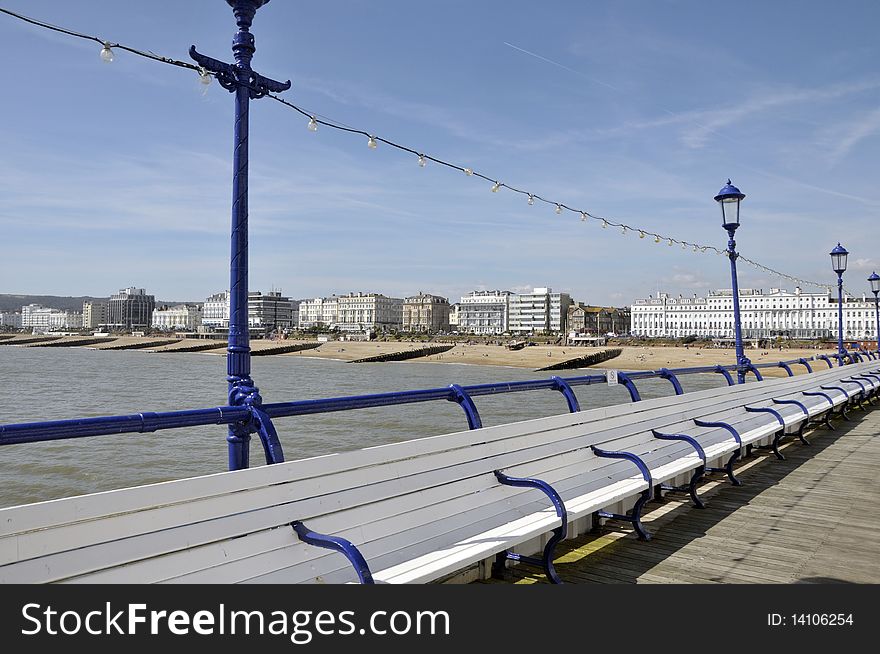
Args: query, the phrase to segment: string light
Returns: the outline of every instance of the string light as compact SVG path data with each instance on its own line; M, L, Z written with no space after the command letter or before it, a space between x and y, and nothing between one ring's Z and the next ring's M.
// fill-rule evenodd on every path
M628 228L624 225L622 226L621 227L621 234L625 236L627 233Z
M673 244L673 240L674 239L670 238L668 240L668 246L670 246L670 248Z
M491 190L493 193L497 193L502 185L500 183L496 181L492 187Z
M557 215L562 213L562 207L560 204L556 204L555 212Z
M423 168L427 166L427 160L423 154L420 154L418 158L418 165Z
M104 41L102 50L100 52L100 57L104 63L111 63L114 59L114 55L109 43Z
M158 62L194 71L199 74L201 83L207 89L211 82L211 75L203 68L192 63L161 56L147 50L142 50L105 40L93 35L88 35L24 16L0 7L0 12L36 26L78 38L92 41L101 45L100 58L107 63L113 62L115 48ZM317 131L318 123L337 130L368 136L368 147L375 150L378 144L375 137L364 131L327 120L319 120L303 109L270 92L268 97L309 118L309 131ZM739 256L740 261L758 269L804 285L814 286L827 290L832 289L830 285L803 279L776 271L744 257ZM428 157L408 147L382 139L384 143L396 149L418 155L419 165L423 167ZM465 172L469 176L475 175L491 182L490 178L463 167L432 157L431 160L450 168ZM727 250L720 250L713 246L694 246L694 250L704 253L711 250L722 256L728 255ZM506 185L511 191L527 195L529 205L533 205L536 196L529 192ZM584 223L589 215L586 211L571 209L581 213L581 219ZM620 225L623 231L638 229L628 225ZM659 243L665 236L655 235L655 243ZM495 193L501 185L496 181L492 189ZM607 228L609 221L602 218L602 227ZM640 239L644 238L645 230L638 230ZM669 246L676 240L669 238ZM559 207L561 203L552 202Z

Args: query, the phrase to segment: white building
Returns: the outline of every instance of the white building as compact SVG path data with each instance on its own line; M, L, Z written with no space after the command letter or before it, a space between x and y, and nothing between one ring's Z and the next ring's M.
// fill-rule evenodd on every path
M800 339L836 338L838 331L838 304L836 295L828 293L803 293L799 287L792 293L782 289L771 288L768 294L759 289L740 289L740 318L743 335L745 339L768 338L779 336ZM632 333L639 336L654 337L676 337L695 336L719 338L734 338L733 297L730 288L711 292L705 297L671 297L667 294L636 300L631 307ZM845 296L843 314L844 339L876 338L876 325L873 299Z
M512 294L509 299L509 306L508 329L511 333L536 333L563 332L566 328L568 309L571 304L571 297L566 293L553 293L551 288L542 287L534 289L532 293L522 294Z
M464 333L497 335L508 331L508 316L510 291L494 291L473 291L469 295L460 297L458 321L458 331Z
M400 329L402 316L403 299L387 297L381 294L357 292L338 297L338 326L341 331L368 331L390 329Z
M69 312L47 307L37 304L31 304L22 307L21 318L21 327L37 332L56 331L67 329L81 329L83 324L82 314L77 312Z
M460 323L460 309L461 305L458 303L450 305L449 314L449 321L450 329L454 331L458 331Z
M229 291L224 291L212 295L206 299L203 305L202 316L202 326L215 330L219 329L228 330L230 315L230 296Z
M299 319L298 323L300 329L323 328L331 328L335 327L338 321L338 313L339 305L337 296L333 296L326 298L316 298L301 301L299 307Z
M18 329L22 328L22 314L18 312L0 312L0 326Z
M171 307L165 307L153 309L151 327L165 331L174 331L178 330L193 331L202 323L202 313L201 306L196 304L184 304Z

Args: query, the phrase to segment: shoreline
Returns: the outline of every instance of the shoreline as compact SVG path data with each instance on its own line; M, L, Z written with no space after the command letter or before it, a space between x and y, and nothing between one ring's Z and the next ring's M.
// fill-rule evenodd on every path
M630 371L735 364L734 349L707 347L648 345L613 345L599 348L593 347L554 345L537 345L513 351L502 345L456 343L452 349L443 353L410 359L399 363L431 363L488 366L534 370L556 363L609 349L622 349L621 355L605 362L584 368L573 368L568 371L613 369ZM356 359L425 347L423 342L353 341L329 341L316 348L296 352L271 355L277 357L300 357L348 362ZM746 354L755 364L804 358L830 351L817 348L793 348L778 350L746 350ZM119 348L128 345L136 346L147 338L125 336L107 340L107 344L74 345L81 337L61 337L58 342L69 340L73 348L98 350L139 351ZM139 349L145 353L170 353L194 345L205 344L204 339L182 339L174 343L159 347ZM258 351L278 346L278 341L260 340L251 341L252 351ZM2 340L0 347L15 345L16 341L32 338L26 334ZM765 368L761 373L767 376L787 376L783 368ZM193 353L218 356L225 355L225 346ZM795 366L795 373L805 372L804 366ZM290 344L315 342L291 339ZM567 373L566 369L546 372Z

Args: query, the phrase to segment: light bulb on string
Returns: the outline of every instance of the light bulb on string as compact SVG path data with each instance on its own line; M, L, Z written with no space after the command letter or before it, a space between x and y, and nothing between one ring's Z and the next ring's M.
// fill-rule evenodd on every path
M583 211L581 211L581 220L582 222L586 222L588 217L587 213Z
M681 245L683 250L686 250L687 248L687 244L684 242L682 242Z
M639 237L640 239L644 239L646 235L644 231L643 230L639 230Z
M377 144L376 139L372 136L370 136L367 144L370 149L375 149L377 148Z
M602 228L605 229L608 227L608 223L607 220L603 219L602 222Z
M109 43L104 41L102 50L100 52L100 57L104 63L110 63L114 60L114 55Z
M659 235L656 235L654 241L657 245L658 244L661 242Z
M698 248L695 244L693 247L693 252L696 253L698 252Z
M212 77L207 70L203 67L199 67L199 81L202 88L202 95L206 94L209 87L212 81Z
M671 239L668 239L668 246L670 246L670 248L673 244L673 239L669 238Z
M627 233L627 228L624 224L621 228L621 233L622 235L626 235Z
M556 204L555 212L557 215L562 213L562 208L561 204Z
M473 175L473 170L469 168L464 168L464 171L466 175L471 176Z
M534 197L532 194L528 194L528 203L530 206L534 204Z
M309 131L316 132L318 129L318 125L316 121L314 116L311 116L307 127Z
M491 190L493 193L497 193L502 185L500 183L496 181L492 187Z
M424 155L420 154L418 158L418 165L423 168L427 166L427 161Z

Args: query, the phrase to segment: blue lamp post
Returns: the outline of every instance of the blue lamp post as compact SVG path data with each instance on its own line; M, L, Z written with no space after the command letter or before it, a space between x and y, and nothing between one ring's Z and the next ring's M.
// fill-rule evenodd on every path
M830 253L832 260L832 268L838 277L838 345L839 365L843 366L843 358L846 353L843 343L844 330L843 323L843 285L842 276L847 267L847 263L848 251L839 243Z
M727 183L714 198L719 204L722 211L722 226L729 234L728 248L727 252L730 262L732 286L737 374L739 384L745 383L745 376L752 362L744 355L741 326L736 260L740 256L736 253L735 232L740 223L739 212L741 201L746 197L737 187L733 186L729 178Z
M250 354L248 324L248 160L249 100L263 97L270 92L280 92L290 88L290 81L282 83L262 76L252 70L251 60L255 51L254 38L249 30L257 10L270 0L226 0L232 9L238 30L233 39L232 47L235 63L228 64L198 53L193 45L190 49L190 55L200 66L214 74L222 87L235 94L232 218L230 270L230 312L227 365L228 401L231 406L246 406L251 410L252 420L229 426L228 445L230 471L248 467L250 433L260 432L261 438L266 438L265 430L270 430L277 442L270 420L259 409L261 402L259 392L250 376Z
M871 290L875 297L875 314L877 326L877 330L876 334L877 338L877 352L880 356L880 302L878 302L878 294L880 294L880 277L874 271L868 279L871 286Z

